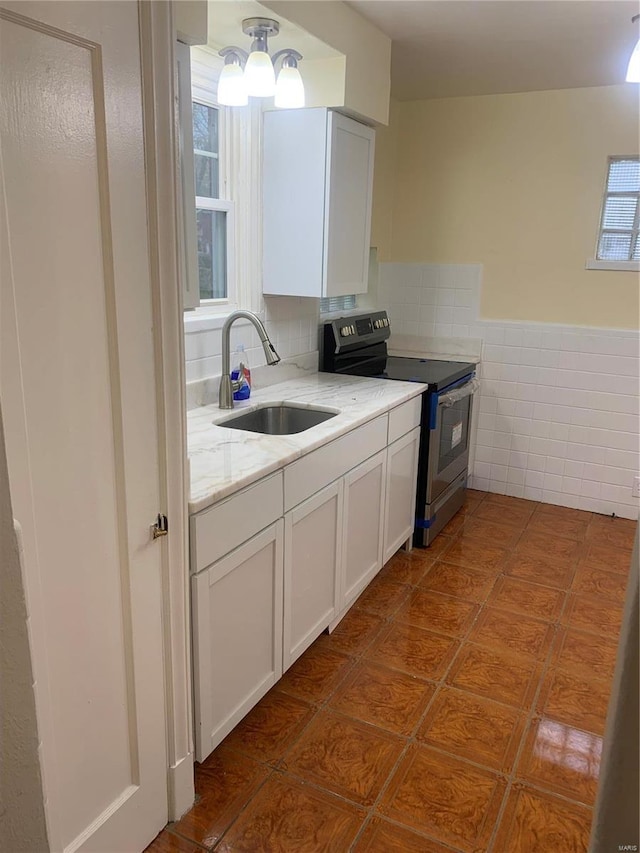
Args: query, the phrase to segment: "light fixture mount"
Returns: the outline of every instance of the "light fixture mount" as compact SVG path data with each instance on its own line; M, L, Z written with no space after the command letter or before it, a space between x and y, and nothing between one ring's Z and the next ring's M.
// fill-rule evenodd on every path
M242 20L242 26L243 32L247 35L253 38L263 38L266 36L275 36L279 34L279 22L273 19L257 17L253 17Z

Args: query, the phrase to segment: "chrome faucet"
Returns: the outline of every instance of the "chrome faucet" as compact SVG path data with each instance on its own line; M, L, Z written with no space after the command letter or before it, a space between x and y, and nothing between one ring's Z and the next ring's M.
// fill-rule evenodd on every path
M277 364L280 359L268 336L265 328L258 316L251 312L243 310L233 311L227 318L222 328L222 372L219 391L219 408L224 409L230 409L234 408L233 393L240 388L243 382L242 376L239 376L237 381L231 379L230 372L230 329L235 320L241 318L247 319L253 324L257 331L263 347L267 364L272 365Z

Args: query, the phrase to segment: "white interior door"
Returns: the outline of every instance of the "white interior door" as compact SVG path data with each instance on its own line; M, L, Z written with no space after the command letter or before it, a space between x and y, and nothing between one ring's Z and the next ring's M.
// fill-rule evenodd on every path
M13 508L24 534L25 582L28 599L48 827L53 851L141 851L164 824L167 814L165 724L161 611L161 540L152 541L149 528L160 508L157 422L143 149L138 6L133 2L98 2L12 2L0 4L0 175L0 381Z

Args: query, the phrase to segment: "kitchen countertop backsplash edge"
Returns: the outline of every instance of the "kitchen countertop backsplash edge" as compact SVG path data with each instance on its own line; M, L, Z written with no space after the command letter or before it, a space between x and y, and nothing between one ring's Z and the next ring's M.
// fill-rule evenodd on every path
M420 394L426 386L416 383L317 373L312 375L283 382L253 392L250 400L236 403L235 411L239 413L261 404L286 402L341 410L340 414L304 432L283 436L271 436L216 426L215 421L229 417L233 411L220 409L214 403L187 411L188 448L191 490L189 504L189 514L197 513L289 464L304 455L334 440Z

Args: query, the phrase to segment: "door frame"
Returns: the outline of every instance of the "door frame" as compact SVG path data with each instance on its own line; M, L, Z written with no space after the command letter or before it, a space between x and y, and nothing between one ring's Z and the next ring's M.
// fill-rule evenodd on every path
M178 235L179 186L175 86L175 33L173 3L151 3L138 0L139 11L149 257L154 327L160 485L163 510L169 520L169 535L161 541L165 688L168 766L167 773L169 820L178 820L194 803L194 762L188 556L188 501L186 419L186 391L182 293Z

